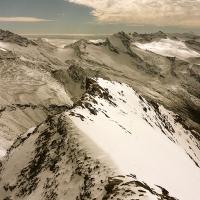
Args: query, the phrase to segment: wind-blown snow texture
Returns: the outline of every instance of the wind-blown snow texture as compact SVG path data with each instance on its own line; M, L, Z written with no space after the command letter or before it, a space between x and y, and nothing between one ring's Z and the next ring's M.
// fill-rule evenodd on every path
M94 96L88 95L85 96L85 104L77 107L70 113L72 119L76 125L86 134L102 149L108 154L117 166L122 174L127 174L132 173L149 184L153 184L161 186L167 189L174 196L183 200L198 200L200 193L199 189L200 179L200 171L198 167L200 163L199 147L197 142L192 136L190 132L184 129L182 125L177 122L177 116L171 112L167 111L164 107L149 103L135 92L132 88L124 84L98 79L97 82L100 86L100 93ZM103 93L108 93L108 98L101 98Z
M140 43L136 42L135 45L140 48L146 50L152 51L153 52L164 56L175 57L182 59L186 59L192 57L200 57L200 54L197 52L187 47L184 42L170 39L162 39L159 41L155 41L148 43Z

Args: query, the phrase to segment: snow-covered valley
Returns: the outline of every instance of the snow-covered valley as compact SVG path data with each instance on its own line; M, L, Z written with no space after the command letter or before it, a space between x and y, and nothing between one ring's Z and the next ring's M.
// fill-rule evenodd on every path
M155 41L148 43L134 43L136 46L144 50L152 51L153 52L164 56L175 57L182 59L186 59L192 57L200 57L200 54L197 52L187 47L184 42L170 39L162 39L159 41Z

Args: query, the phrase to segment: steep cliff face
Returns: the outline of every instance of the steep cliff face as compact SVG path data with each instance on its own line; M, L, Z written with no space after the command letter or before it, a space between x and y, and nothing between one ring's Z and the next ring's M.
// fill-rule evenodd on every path
M127 34L123 32L112 35L105 40L95 41L81 40L63 48L55 46L41 39L33 41L6 31L0 31L0 154L1 158L0 171L0 199L7 200L38 200L43 199L60 200L64 199L75 200L109 200L113 199L138 200L199 200L200 174L200 123L199 119L200 109L199 54L198 37L189 35L171 35L160 32L153 34Z

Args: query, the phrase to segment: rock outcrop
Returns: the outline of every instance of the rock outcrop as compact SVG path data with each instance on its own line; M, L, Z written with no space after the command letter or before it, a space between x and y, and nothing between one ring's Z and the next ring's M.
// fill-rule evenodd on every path
M17 44L21 46L27 47L29 45L36 45L36 43L26 38L19 35L13 33L9 31L5 31L0 29L0 41L13 43Z

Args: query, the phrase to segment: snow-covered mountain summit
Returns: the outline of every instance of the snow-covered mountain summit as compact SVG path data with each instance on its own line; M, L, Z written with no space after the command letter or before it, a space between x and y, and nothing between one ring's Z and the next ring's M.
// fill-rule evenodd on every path
M200 176L200 152L198 141L194 138L189 130L185 130L179 121L179 116L167 110L162 106L147 101L127 85L115 82L107 81L103 79L99 79L95 82L88 85L88 92L75 107L70 111L70 115L73 122L102 149L109 155L119 169L122 174L135 174L142 179L150 183L161 186L168 189L170 193L181 199L197 199Z

